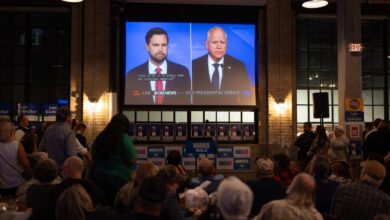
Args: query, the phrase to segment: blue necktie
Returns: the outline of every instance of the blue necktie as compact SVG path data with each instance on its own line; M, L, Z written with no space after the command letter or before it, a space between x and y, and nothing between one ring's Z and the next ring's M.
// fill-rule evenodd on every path
M215 69L214 70L212 77L212 83L213 87L215 90L219 90L219 65L221 64L215 63L213 65Z

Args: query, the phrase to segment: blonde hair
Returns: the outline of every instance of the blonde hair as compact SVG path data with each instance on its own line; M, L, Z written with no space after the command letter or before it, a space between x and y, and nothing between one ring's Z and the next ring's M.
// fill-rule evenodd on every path
M14 126L11 121L7 120L2 120L4 121L0 121L0 142L4 142L6 143L11 141L14 140L15 127Z
M295 177L292 182L287 191L288 197L287 196L287 201L291 204L295 206L310 208L314 207L316 189L315 188L315 181L313 177L308 174L304 173L301 173L296 176Z
M140 164L136 172L134 180L134 186L136 187L140 186L145 179L156 175L158 171L158 167L156 165L149 161L147 161L145 162Z
M93 212L94 210L92 201L90 197L84 188L80 185L74 185L62 192L60 196L57 201L55 213L56 213L56 220L67 220L71 219L78 220L86 220L86 212Z

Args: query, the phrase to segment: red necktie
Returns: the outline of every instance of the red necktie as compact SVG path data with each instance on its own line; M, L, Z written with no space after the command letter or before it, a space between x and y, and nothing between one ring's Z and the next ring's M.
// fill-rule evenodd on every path
M160 91L164 91L163 86L163 81L159 80L157 81L156 82L155 91L160 92ZM155 103L158 104L163 104L164 96L162 95L156 95L155 98ZM163 70L159 67L158 66L155 70L157 75L161 74L161 70Z

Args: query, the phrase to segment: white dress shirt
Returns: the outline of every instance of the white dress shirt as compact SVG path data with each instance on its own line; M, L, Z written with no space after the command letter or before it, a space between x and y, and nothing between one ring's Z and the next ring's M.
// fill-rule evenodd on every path
M167 74L167 63L165 59L161 65L162 66L158 66L154 65L149 59L148 66L148 70L149 74L158 74L156 73L156 69L157 67L161 68L161 74ZM156 81L150 81L151 91L156 91ZM163 91L165 91L166 85L166 81L162 81L163 83ZM153 96L154 103L156 103L155 96Z
M224 58L223 58L217 62L211 59L210 55L208 55L208 69L210 82L212 83L212 77L215 69L216 68L212 65L216 63L220 64L218 68L219 70L219 88L221 88L221 84L223 75L223 68L224 62Z

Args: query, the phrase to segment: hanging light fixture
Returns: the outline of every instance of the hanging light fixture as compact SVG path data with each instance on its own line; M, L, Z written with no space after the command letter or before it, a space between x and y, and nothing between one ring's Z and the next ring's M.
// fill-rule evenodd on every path
M327 0L309 0L302 3L302 7L310 9L312 9L324 7L329 4Z
M79 3L84 1L82 0L62 0L60 1L71 3Z

